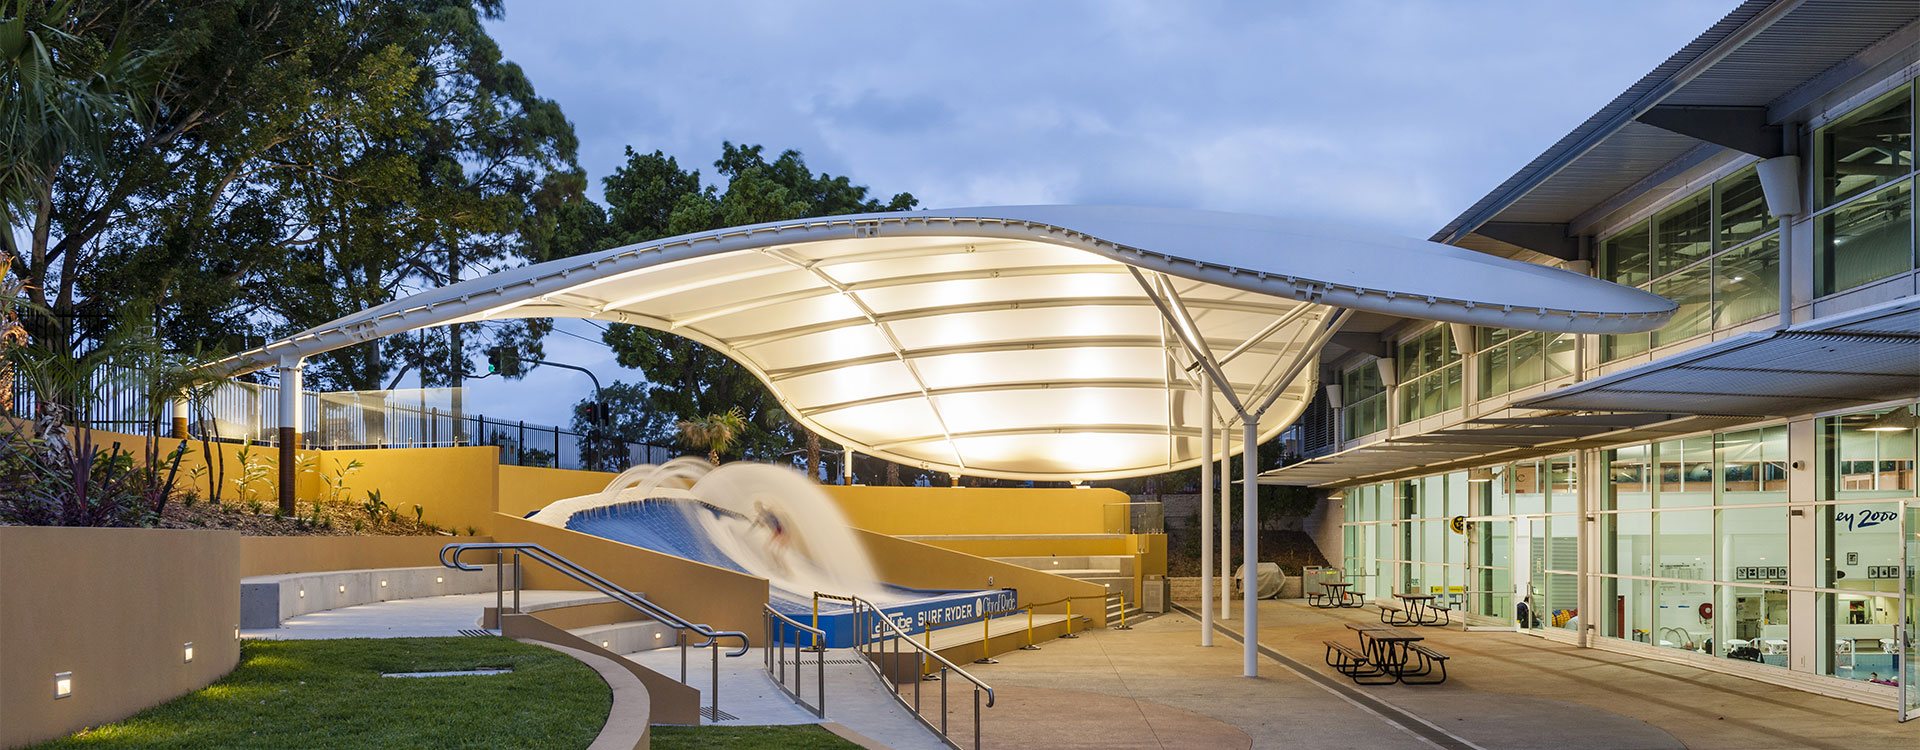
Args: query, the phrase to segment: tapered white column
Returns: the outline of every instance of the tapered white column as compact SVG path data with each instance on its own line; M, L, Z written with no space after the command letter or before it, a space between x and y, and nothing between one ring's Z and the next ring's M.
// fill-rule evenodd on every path
M1212 536L1213 502L1213 421L1212 386L1209 378L1201 377L1201 445L1202 455L1200 482L1200 523L1199 535L1201 551L1199 592L1201 599L1201 624L1200 645L1207 648L1213 645L1214 602L1212 588L1213 542Z
M1220 597L1221 601L1220 618L1231 617L1231 526L1231 441L1231 429L1220 430L1220 455L1219 508L1220 520L1219 539L1220 561Z
M1257 521L1257 419L1249 418L1243 424L1242 480L1243 484L1243 592L1244 677L1258 677L1258 652L1257 565L1258 558Z

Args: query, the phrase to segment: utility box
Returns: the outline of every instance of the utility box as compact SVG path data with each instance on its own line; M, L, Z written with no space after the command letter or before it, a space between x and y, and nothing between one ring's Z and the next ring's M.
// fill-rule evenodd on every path
M1166 613L1169 596L1169 584L1166 578L1160 575L1146 575L1142 584L1141 605L1144 612L1158 614Z
M1321 583L1338 583L1343 581L1344 577L1339 569L1326 566L1305 566L1302 575L1302 584L1299 595L1303 597L1310 593L1317 594L1323 591Z

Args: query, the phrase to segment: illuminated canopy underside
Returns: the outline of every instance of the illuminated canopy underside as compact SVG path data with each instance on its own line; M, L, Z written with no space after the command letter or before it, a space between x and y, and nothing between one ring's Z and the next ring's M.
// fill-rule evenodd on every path
M1312 342L1340 308L1490 326L1593 333L1636 332L1659 327L1675 307L1660 297L1566 272L1417 240L1368 236L1266 217L1142 208L1043 206L910 212L796 220L683 236L510 270L417 294L316 328L221 362L229 373L245 372L388 335L431 326L527 317L576 317L646 326L685 336L724 352L762 378L795 419L833 441L903 464L969 475L1046 480L1112 478L1194 466L1200 458L1200 370L1178 334L1184 316L1243 403L1258 404L1280 388L1258 431L1264 441L1295 420L1315 388ZM1216 393L1215 415L1235 414Z

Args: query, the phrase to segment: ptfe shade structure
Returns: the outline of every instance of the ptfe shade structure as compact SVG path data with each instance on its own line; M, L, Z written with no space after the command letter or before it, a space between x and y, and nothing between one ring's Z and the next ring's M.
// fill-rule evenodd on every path
M1016 206L842 216L761 224L681 236L508 270L403 298L215 363L220 375L236 374L393 334L439 325L534 317L575 317L650 327L692 339L734 358L768 386L792 418L830 441L894 462L952 474L1053 481L1108 479L1182 469L1200 461L1200 368L1180 336L1195 338L1248 409L1273 398L1257 429L1264 442L1297 418L1314 392L1317 366L1310 343L1340 308L1462 324L1575 333L1633 333L1658 328L1676 305L1652 294L1549 267L1510 261L1447 245L1261 216L1134 207ZM1216 413L1236 413L1216 388Z

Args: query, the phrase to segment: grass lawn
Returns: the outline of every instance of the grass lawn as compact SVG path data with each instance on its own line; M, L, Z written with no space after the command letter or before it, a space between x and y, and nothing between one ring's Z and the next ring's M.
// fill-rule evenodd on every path
M592 742L610 711L611 693L596 671L549 649L498 638L421 638L306 641L248 641L242 644L241 662L232 673L208 687L119 722L38 746L42 748L425 748L584 748ZM381 673L472 669L510 666L510 675L386 679Z
M759 750L765 748L779 748L783 750L836 750L860 747L816 725L795 725L791 726L654 726L649 734L653 750Z

